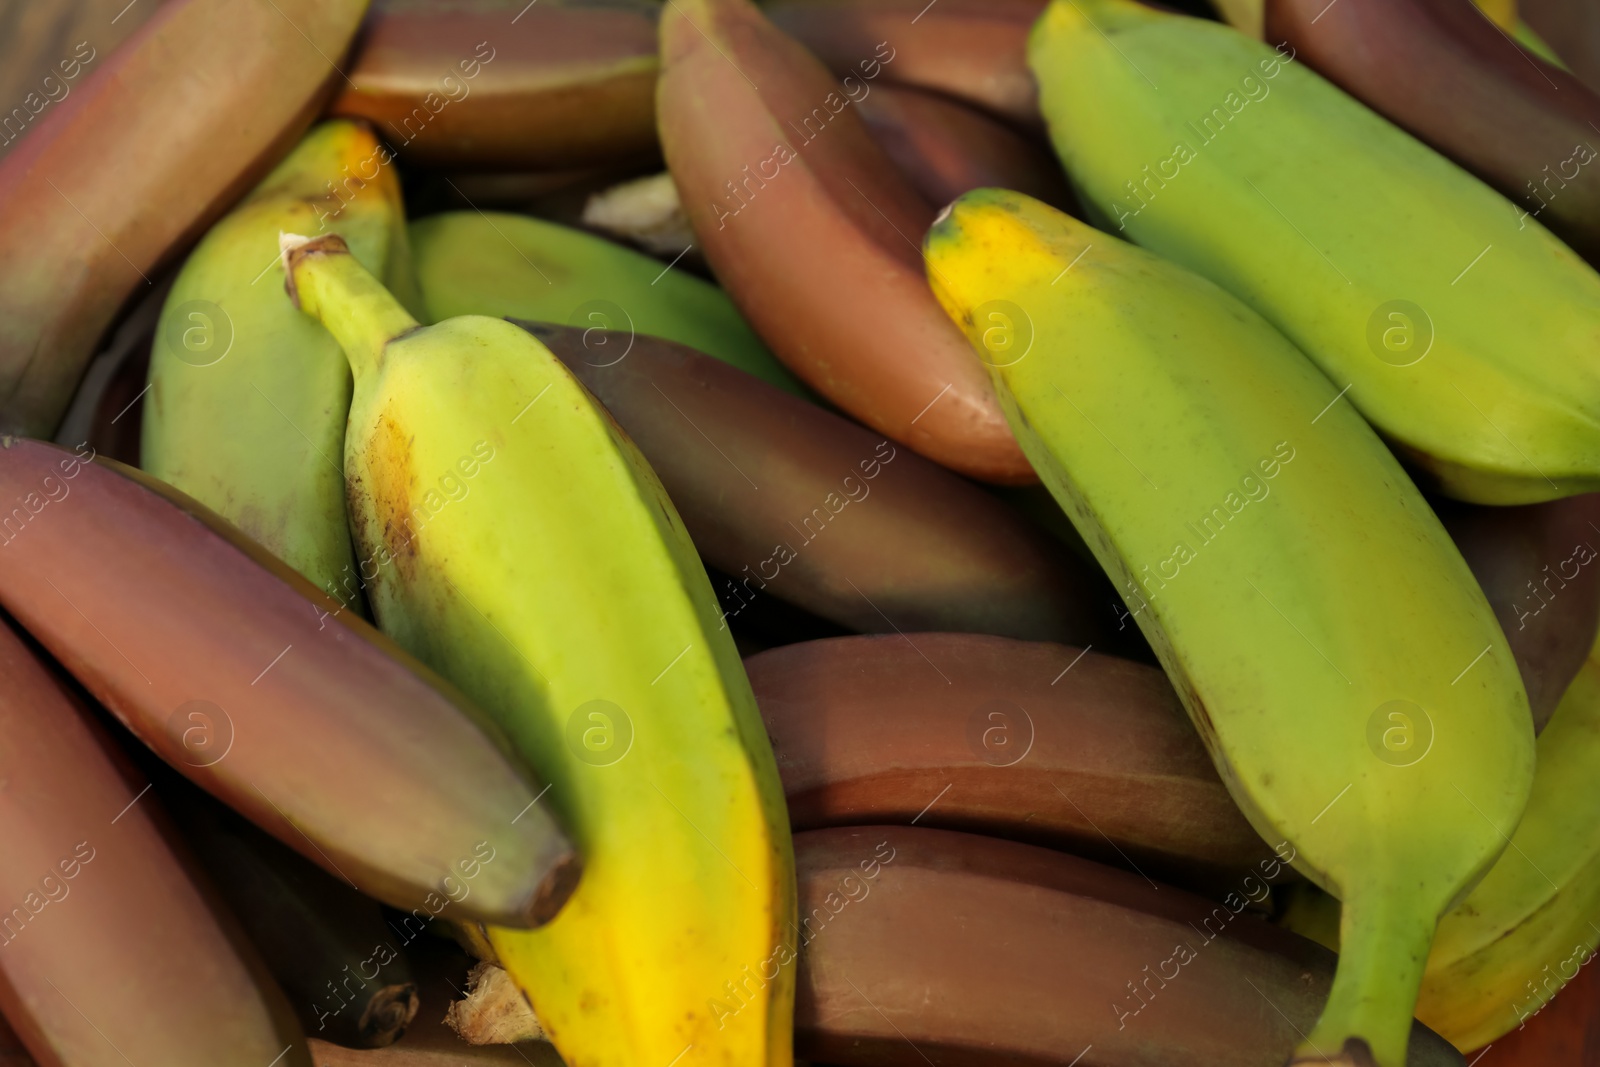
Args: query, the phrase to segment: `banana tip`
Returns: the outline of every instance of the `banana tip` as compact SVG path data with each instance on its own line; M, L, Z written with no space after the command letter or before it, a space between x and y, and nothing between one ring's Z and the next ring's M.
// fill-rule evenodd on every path
M1351 1037L1346 1040L1342 1049L1330 1056L1318 1051L1309 1052L1302 1051L1291 1062L1289 1067L1379 1067L1368 1043L1359 1037Z
M535 891L524 912L529 927L538 927L554 919L580 882L583 869L582 860L576 852L569 852L558 860L546 874Z

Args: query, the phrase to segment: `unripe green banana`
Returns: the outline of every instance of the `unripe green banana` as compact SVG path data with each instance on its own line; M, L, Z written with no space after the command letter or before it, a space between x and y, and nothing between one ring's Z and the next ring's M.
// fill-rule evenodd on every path
M686 344L800 396L812 396L769 351L719 288L691 275L668 268L655 259L583 231L522 215L476 211L442 213L412 223L410 233L427 321L436 322L461 315L487 315L657 336Z
M377 619L398 642L476 697L550 785L546 802L565 822L586 863L583 879L559 915L535 934L491 929L495 951L524 990L565 1061L585 1067L779 1065L791 1062L795 919L793 859L780 781L753 695L692 544L653 472L604 411L542 343L506 321L467 315L422 328L332 236L299 245L286 236L285 254L297 303L338 336L356 376L345 454L353 534L378 574L367 586ZM775 968L735 1013L719 1009L727 985L769 965Z
M1391 1067L1404 1064L1411 1015L1436 920L1490 868L1523 810L1532 777L1533 738L1526 696L1505 637L1458 551L1388 450L1318 370L1256 314L1208 282L1020 194L981 189L958 200L926 239L927 268L935 292L990 366L1012 427L1043 479L1122 590L1243 811L1268 843L1288 840L1304 873L1344 900L1344 954L1323 1015L1296 1052L1296 1062Z
M1532 502L1600 488L1600 276L1525 211L1310 71L1287 46L1277 51L1219 24L1158 11L1130 0L1055 0L1031 34L1030 56L1054 142L1084 202L1115 231L1206 276L1256 310L1313 359L1392 445L1453 497L1495 505Z
M1537 768L1529 803L1505 853L1471 893L1440 920L1417 1006L1417 1017L1464 1051L1484 1047L1523 1025L1593 959L1600 934L1600 781L1594 773L1600 758L1600 649L1597 645L1537 741ZM1339 903L1308 886L1292 888L1279 923L1338 951Z
M387 150L363 124L340 120L316 127L240 206L215 226L190 256L167 299L152 348L149 397L144 410L141 467L221 514L325 591L359 610L360 596L345 512L342 450L351 386L349 367L333 335L295 309L284 291L277 253L278 233L340 233L363 263L381 274L406 303L417 307L399 187Z

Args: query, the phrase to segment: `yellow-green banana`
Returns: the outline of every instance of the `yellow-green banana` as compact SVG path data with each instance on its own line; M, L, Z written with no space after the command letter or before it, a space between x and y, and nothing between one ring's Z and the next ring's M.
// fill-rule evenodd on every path
M1521 1026L1592 959L1600 942L1600 744L1600 649L1597 645L1538 740L1536 769L1530 801L1505 853L1466 899L1441 918L1417 1004L1417 1017L1465 1052L1480 1048ZM1339 903L1309 886L1291 886L1281 923L1338 951Z
M467 315L422 328L336 240L322 237L300 247L284 239L297 302L338 336L354 370L355 385L345 452L352 531L377 576L367 586L379 625L404 647L456 683L496 718L550 788L546 798L577 844L586 867L578 889L555 920L535 931L491 930L495 951L525 992L565 1061L575 1067L787 1065L791 1060L795 909L793 858L784 803L773 756L744 671L695 551L655 475L605 411L542 344L504 320Z
M1255 313L1200 277L1017 193L981 189L956 201L926 238L927 271L936 295L989 366L1011 424L1030 460L1116 582L1179 692L1237 802L1264 839L1295 850L1295 866L1344 900L1343 955L1323 1014L1296 1054L1296 1062L1402 1067L1423 966L1438 918L1488 870L1523 810L1532 776L1533 738L1526 695L1503 634L1460 554L1389 451L1314 365Z
M285 293L278 251L279 232L342 234L355 254L411 306L417 306L399 186L386 150L363 124L333 120L316 127L233 212L216 224L186 261L163 308L151 354L148 398L143 415L141 466L221 514L324 590L359 609L359 584L345 514L342 450L351 386L350 369L333 335L295 309Z
M602 340L601 330L657 336L689 345L800 396L812 396L769 351L718 287L616 243L579 230L519 214L473 211L438 214L411 224L411 237L426 311L432 322L469 314L566 324L595 330L595 363L624 358L602 345L616 346L616 339Z
M1286 45L1275 50L1219 24L1156 10L1131 0L1054 0L1030 36L1029 55L1054 143L1082 197L1106 227L1211 279L1260 313L1312 358L1391 443L1450 495L1482 503L1527 503L1600 488L1600 276L1521 208L1306 68Z

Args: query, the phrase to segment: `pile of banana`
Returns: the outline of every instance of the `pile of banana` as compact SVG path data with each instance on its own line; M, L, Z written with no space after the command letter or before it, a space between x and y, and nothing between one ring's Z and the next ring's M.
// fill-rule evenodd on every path
M9 1067L557 1067L1284 1067L1579 1067L1600 1036L1592 961L1600 941L1600 358L1600 98L1506 0L837 0L167 0L115 51L59 65L71 88L0 157L0 1005L0 1064Z

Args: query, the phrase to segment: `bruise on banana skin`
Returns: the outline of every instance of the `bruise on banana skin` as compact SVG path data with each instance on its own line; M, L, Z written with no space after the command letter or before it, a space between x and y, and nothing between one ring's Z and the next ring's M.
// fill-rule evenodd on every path
M363 468L374 481L365 484L358 474L349 477L350 512L364 528L357 531L357 542L363 544L382 543L387 558L379 563L395 562L409 576L414 568L417 552L410 520L415 476L410 464L410 447L415 437L404 435L398 424L387 412L379 416L377 424L366 443ZM383 522L379 537L374 537L369 523Z

